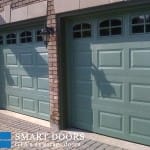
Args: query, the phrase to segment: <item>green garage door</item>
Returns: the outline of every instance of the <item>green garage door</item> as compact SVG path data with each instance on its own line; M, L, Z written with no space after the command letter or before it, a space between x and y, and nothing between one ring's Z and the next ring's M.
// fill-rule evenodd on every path
M13 111L43 119L49 120L49 97L48 90L49 92L48 79L48 53L46 48L43 43L42 38L40 34L40 28L32 27L34 28L27 28L23 30L11 31L4 33L0 34L0 42L1 46L0 53L0 74L1 102L1 107Z
M68 81L68 98L69 120L69 125L72 127L83 129L110 136L140 143L150 145L150 40L150 35L149 33L150 29L145 22L147 16L149 18L148 23L150 23L150 15L129 16L124 15L124 19L122 16L115 16L110 18L106 17L90 17L93 19L87 19L86 17L82 17L73 19L68 19L66 26L67 36L66 45L67 49ZM141 22L141 27L138 26Z

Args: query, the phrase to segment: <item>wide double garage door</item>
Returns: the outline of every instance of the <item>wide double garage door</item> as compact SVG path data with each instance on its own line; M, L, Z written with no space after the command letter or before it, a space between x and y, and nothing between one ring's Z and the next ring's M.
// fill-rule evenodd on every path
M140 16L136 15L130 16L125 15L123 16L113 16L108 18L109 14L104 17L98 16L88 17L69 19L67 20L66 29L67 33L66 47L67 51L68 79L68 99L69 125L72 127L83 129L110 136L148 145L150 145L150 32L150 14L145 15L141 14Z
M48 53L46 48L43 42L41 37L40 32L41 27L25 27L20 30L10 30L6 32L1 32L0 39L0 90L0 104L2 108L35 117L43 119L49 120L49 98L48 73Z

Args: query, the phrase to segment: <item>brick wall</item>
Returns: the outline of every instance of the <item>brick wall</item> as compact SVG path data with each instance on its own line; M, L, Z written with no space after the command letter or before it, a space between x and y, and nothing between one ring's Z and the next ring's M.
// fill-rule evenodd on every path
M42 1L46 1L44 0L0 0L0 12L4 10L4 6L8 5L12 5L11 6L12 9L21 7L27 5L34 3L41 2Z
M52 36L50 36L48 44L49 62L49 70L50 92L50 106L51 114L50 120L51 126L56 127L58 128L59 126L60 121L59 104L59 87L58 70L58 55L57 48L56 37L56 33ZM48 10L47 15L48 13L47 20L47 26L52 27L54 27L56 31L56 19L54 7L54 1L52 0L48 0Z

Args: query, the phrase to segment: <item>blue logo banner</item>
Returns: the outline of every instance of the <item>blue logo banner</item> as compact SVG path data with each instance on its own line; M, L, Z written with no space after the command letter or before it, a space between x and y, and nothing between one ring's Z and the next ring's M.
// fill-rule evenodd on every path
M11 132L0 132L0 148L11 148Z

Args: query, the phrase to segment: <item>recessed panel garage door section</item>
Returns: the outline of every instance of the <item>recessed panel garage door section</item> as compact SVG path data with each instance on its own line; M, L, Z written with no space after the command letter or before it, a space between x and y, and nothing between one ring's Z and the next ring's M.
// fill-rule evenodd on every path
M31 28L23 31L22 30L9 32L10 33L4 33L3 36L6 41L3 41L2 49L0 53L1 58L1 75L3 94L0 99L3 101L3 107L9 110L36 117L39 118L49 120L49 98L48 93L49 89L48 84L48 53L46 48L39 33L40 28Z
M69 78L68 96L69 110L69 122L71 127L73 127L87 130L102 134L119 138L144 144L150 145L150 42L139 38L137 42L134 37L131 39L121 35L113 36L113 34L119 34L119 28L114 31L109 27L109 31L107 32L107 27L99 33L103 36L98 36L96 32L95 34L98 20L84 20L86 21L79 20L80 24L76 23L78 20L68 20L67 29L69 29L67 43L66 41L67 49L68 72ZM90 24L91 26L85 24L85 22ZM103 25L107 25L107 21ZM108 23L110 26L110 19Z

